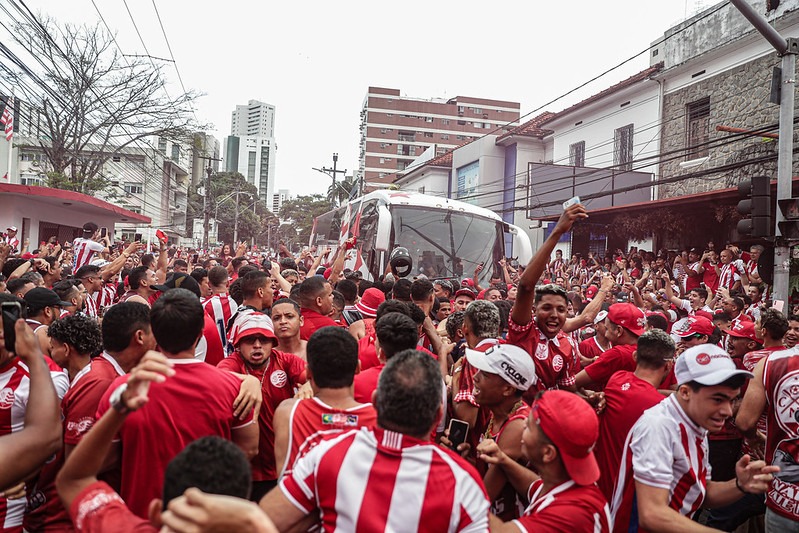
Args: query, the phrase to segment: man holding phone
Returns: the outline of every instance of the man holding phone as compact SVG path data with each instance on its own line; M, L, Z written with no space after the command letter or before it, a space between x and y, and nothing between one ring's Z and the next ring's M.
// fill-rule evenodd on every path
M97 224L93 222L87 222L83 227L82 237L76 238L73 243L74 251L74 258L72 271L75 272L83 266L90 263L95 253L109 253L107 235L105 238L105 244L101 243L97 241L99 233Z

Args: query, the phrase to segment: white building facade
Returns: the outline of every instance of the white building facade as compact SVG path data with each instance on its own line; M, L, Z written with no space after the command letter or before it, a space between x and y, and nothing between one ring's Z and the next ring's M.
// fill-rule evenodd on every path
M276 153L277 147L274 134L275 107L252 99L246 106L236 106L231 118L231 134L225 141L225 171L230 172L240 172L248 182L257 188L259 199L268 207L272 203L274 191Z

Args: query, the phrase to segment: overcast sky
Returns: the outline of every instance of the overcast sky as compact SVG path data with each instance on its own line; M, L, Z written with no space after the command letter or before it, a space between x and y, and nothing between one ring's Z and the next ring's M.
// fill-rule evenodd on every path
M214 133L222 144L230 131L230 114L235 105L255 99L276 105L277 174L275 190L287 187L293 195L325 191L331 180L310 167L332 166L332 152L339 152L338 168L358 168L359 114L368 85L398 88L403 94L419 98L472 96L520 102L523 115L650 46L668 28L716 2L709 0L572 0L566 3L537 0L494 2L464 0L457 2L406 0L401 1L287 2L155 0L185 86L205 93L196 107L200 119L214 124ZM125 53L145 53L122 0L94 0ZM153 0L126 0L151 55L168 58L169 52L155 13ZM63 21L93 24L100 20L91 0L27 0L28 7ZM646 53L579 93L546 107L554 112L649 66ZM179 91L174 68L164 69Z

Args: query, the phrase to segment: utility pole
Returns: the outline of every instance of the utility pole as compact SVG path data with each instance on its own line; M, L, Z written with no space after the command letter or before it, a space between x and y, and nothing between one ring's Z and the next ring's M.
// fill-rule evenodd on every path
M337 197L336 192L336 173L346 174L346 170L337 170L338 153L333 153L333 168L322 167L321 169L316 168L312 168L312 169L326 174L332 178L332 188L334 196L333 203L335 208L338 203L336 200Z
M790 199L792 195L793 127L795 89L796 59L799 52L799 39L782 37L769 23L767 19L760 14L745 0L731 0L731 2L754 27L775 49L781 57L780 101L779 126L777 185L777 201ZM788 302L789 296L790 247L788 239L782 236L779 223L785 220L784 215L778 207L776 211L773 287L773 299Z
M203 229L203 248L208 251L209 248L209 225L210 203L209 199L211 187L211 178L213 171L211 161L222 161L222 158L215 158L208 156L200 156L197 158L209 161L206 170L206 182L204 186L204 191L203 214L204 218Z

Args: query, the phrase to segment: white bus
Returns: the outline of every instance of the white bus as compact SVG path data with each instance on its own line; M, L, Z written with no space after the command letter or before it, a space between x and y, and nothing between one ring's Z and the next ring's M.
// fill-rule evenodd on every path
M413 275L424 274L432 279L472 277L477 264L485 264L480 281L486 280L498 267L498 260L511 255L505 243L512 243L512 256L525 265L532 256L531 244L528 236L518 227L505 222L495 212L463 202L412 192L380 190L351 201L349 229L353 227L359 210L361 214L356 247L363 265L359 268L367 278L376 279L384 273L391 251L397 247L407 248L413 260ZM316 217L311 243L320 247L327 246L336 247L340 241L342 220L347 210L346 205ZM354 269L358 257L353 254L345 266Z

